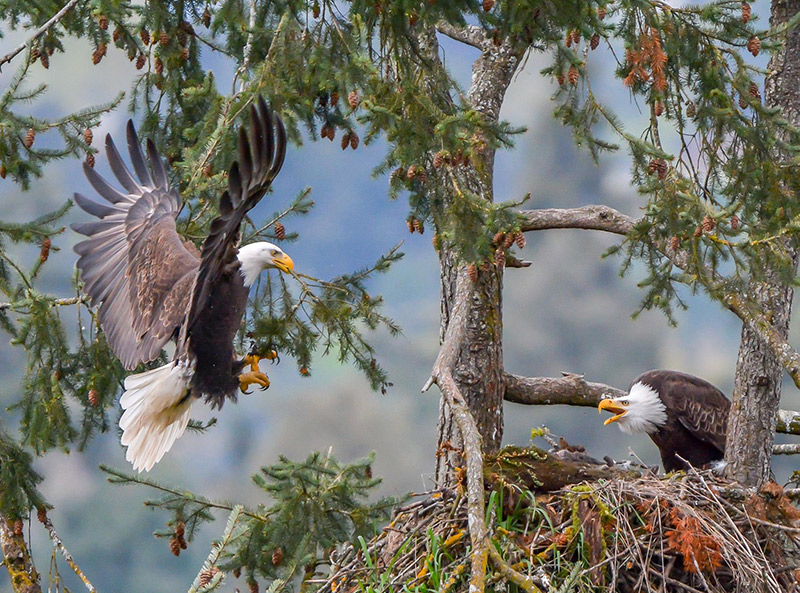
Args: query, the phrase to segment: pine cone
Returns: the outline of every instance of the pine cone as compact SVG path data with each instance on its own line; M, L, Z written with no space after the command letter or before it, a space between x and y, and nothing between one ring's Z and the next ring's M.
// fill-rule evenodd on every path
M486 273L490 271L491 267L491 263L487 260L486 260L481 263L481 267L480 268L481 272Z
M94 168L95 164L95 158L94 154L90 153L87 153L85 161L89 167Z
M354 150L358 148L360 141L360 139L358 135L354 132L352 132L350 136L350 147Z
M29 149L30 149L34 142L36 133L34 129L30 128L26 133L24 141L24 146Z
M13 527L13 531L14 535L18 536L22 536L24 531L24 524L22 520L18 519L14 522Z
M562 86L564 85L566 79L562 72L556 75L556 79L559 85Z
M105 15L101 15L98 19L98 23L99 27L103 30L107 30L109 25L109 20L107 16Z
M445 160L445 156L443 151L439 151L434 155L433 160L433 167L436 169L440 168L444 164Z
M141 70L145 64L146 62L146 58L144 54L139 54L137 57L135 66L137 70Z
M5 179L7 175L7 170L5 166L6 165L0 165L0 179Z
M702 221L701 226L705 232L710 232L714 230L716 223L714 219L709 215L705 215Z
M250 593L259 593L259 586L258 582L253 579L252 580L248 580L248 585Z
M507 250L512 247L515 241L515 233L507 233L504 240L503 245L503 249Z
M341 149L344 150L349 146L350 142L350 133L346 133L342 136L341 143Z
M591 37L590 42L590 48L591 50L595 50L599 45L600 40L600 36L597 32Z
M517 246L519 249L523 249L526 245L526 239L523 233L518 231L515 235L515 242Z
M212 164L208 163L203 166L202 170L202 174L206 177L212 177L213 173L213 169Z
M333 90L330 94L330 103L331 107L335 107L338 103L340 96L338 92L334 91Z
M332 141L335 137L335 132L333 127L330 123L326 122L322 127L320 134L322 138L327 138Z
M119 42L122 37L123 33L123 31L120 27L116 27L113 32L112 35L112 39L115 43L116 44Z
M424 234L424 226L423 222L419 219L415 218L414 221L414 230L420 234Z
M145 28L143 28L139 33L141 39L143 44L146 46L150 44L151 39L149 31Z
M413 234L415 232L414 221L414 217L410 217L406 220L409 233Z
M572 46L572 35L570 30L567 30L566 33L565 40L565 44L568 49Z
M687 103L686 110L686 115L691 118L695 116L697 111L696 106L694 102L691 101Z
M361 99L357 91L351 91L348 95L348 103L351 109L355 110L359 106Z
M495 0L483 0L482 3L482 7L485 12L487 12L491 11L495 4Z
M206 569L202 571L199 576L199 583L200 587L204 587L210 583L217 572L219 572L219 568L213 567L212 568Z
M492 242L494 246L499 246L505 243L505 233L503 232L498 232L493 236L493 240Z
M161 75L163 72L163 67L164 69L163 63L160 57L156 57L154 61L154 70L156 74Z
M181 521L176 524L174 529L175 537L179 539L184 537L185 533L185 523Z
M732 230L738 230L738 229L740 225L740 221L739 217L735 214L731 216L730 222L730 226Z
M666 178L668 171L668 165L664 159L657 159L657 168L658 178L662 180Z
M177 538L174 537L169 540L169 545L171 553L176 556L180 556L181 548L180 543Z
M98 405L99 401L99 396L98 392L94 389L90 389L88 393L88 401L91 406L95 407Z
M754 56L758 56L760 52L761 48L761 43L760 39L756 36L754 36L748 41L747 46L748 51Z
M159 41L162 46L168 46L170 42L170 37L168 33L166 31L162 30L159 34Z
M761 98L760 90L758 84L752 81L749 87L749 95L760 102Z
M390 178L390 183L396 180L405 178L406 174L406 170L402 167L399 167L392 171Z
M569 69L567 77L570 83L570 84L574 85L578 83L579 77L579 71L573 64Z
M406 175L407 179L412 180L416 177L418 168L417 165L411 165L408 169Z
M47 519L47 511L46 507L42 506L37 509L37 517L39 521L43 524L46 523Z
M648 162L647 172L650 176L658 170L658 162L657 164L658 159L651 159L649 163Z
M283 224L279 221L274 224L274 234L278 240L285 240L285 228Z
M467 266L466 272L469 278L472 282L476 282L478 278L478 271L476 266L473 262Z
M201 19L202 24L207 28L210 26L211 22L211 14L208 8L205 8L202 14Z
M741 19L743 24L747 24L751 18L752 14L752 10L750 4L747 2L743 2L741 8Z
M505 252L502 248L498 248L495 253L494 262L495 266L502 269L505 265Z
M181 60L185 62L189 59L190 52L188 47L184 47L182 50L181 55Z
M578 44L580 43L580 32L578 29L574 29L571 34L573 43L577 45Z
M701 236L702 236L703 230L702 225L698 225L695 230L693 234L694 237L697 238Z
M747 98L744 94L740 94L738 100L738 104L741 109L746 109L748 106L748 102Z
M46 262L49 256L52 243L50 238L46 237L42 242L40 250L40 260L42 263Z
M669 242L669 246L672 251L677 251L680 247L680 241L679 236L675 235L673 236L672 236Z
M92 55L92 61L94 65L98 64L106 54L107 49L105 43L100 43L95 50Z
M43 52L39 57L39 60L41 64L45 69L49 69L49 55L47 52Z
M282 562L284 557L284 553L281 547L277 547L272 553L271 559L273 566L280 566Z
M654 113L656 117L660 117L663 113L664 109L664 105L663 101L659 100L657 100L654 104Z
M605 7L599 7L597 11L597 13L599 20L603 20L605 19L607 15L607 11Z
M84 141L86 145L91 145L93 138L93 133L91 129L92 128L87 128L84 130L83 137Z

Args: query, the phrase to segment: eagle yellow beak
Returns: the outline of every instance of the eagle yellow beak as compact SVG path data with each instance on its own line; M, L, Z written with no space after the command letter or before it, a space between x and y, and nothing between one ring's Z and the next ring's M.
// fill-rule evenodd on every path
M293 260L289 256L284 253L282 253L272 259L272 264L281 271L285 273L291 273L293 270Z
M607 425L618 420L627 413L627 409L623 408L617 403L610 399L604 399L598 403L598 412L601 412L606 409L614 415L605 421L603 425Z

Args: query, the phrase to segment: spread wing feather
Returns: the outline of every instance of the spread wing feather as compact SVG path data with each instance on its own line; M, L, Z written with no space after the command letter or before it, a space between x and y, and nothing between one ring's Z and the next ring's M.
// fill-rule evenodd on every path
M192 297L187 328L189 332L197 318L202 315L211 290L222 274L238 268L237 247L240 237L240 227L245 216L263 197L283 165L286 149L286 133L281 119L273 115L263 99L259 96L257 104L250 107L249 137L244 125L240 127L237 142L238 158L229 169L228 188L221 197L218 217L212 222L209 234L202 246L200 267Z
M75 201L81 209L101 220L71 225L73 229L88 237L75 247L84 288L94 305L99 303L99 319L111 347L126 368L131 369L141 362L154 360L185 318L193 283L199 266L199 257L191 250L187 249L176 230L175 223L180 207L178 192L170 188L166 170L153 143L148 140L146 159L132 124L129 120L127 128L128 150L135 177L125 164L110 135L106 139L106 152L111 170L125 191L118 190L92 168L84 165L85 174L91 185L106 202L97 202L75 193Z

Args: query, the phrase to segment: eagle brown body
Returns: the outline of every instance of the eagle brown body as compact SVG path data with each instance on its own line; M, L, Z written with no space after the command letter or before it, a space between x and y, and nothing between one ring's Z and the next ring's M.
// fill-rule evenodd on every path
M633 380L628 396L600 401L599 409L610 411L616 415L605 422L617 422L622 430L628 432L646 432L659 449L665 472L687 469L686 461L694 467L701 467L724 458L730 402L722 392L709 382L689 374L668 370L651 370ZM651 395L643 386L652 390L658 399L653 402L645 399Z
M170 187L167 171L152 141L147 140L145 157L131 121L127 125L127 145L133 172L126 166L110 136L106 137L106 151L112 172L123 189L119 190L84 163L87 179L105 202L97 202L75 193L76 204L99 220L72 225L74 230L88 237L75 246L84 291L98 308L99 321L110 346L127 370L155 359L171 339L177 344L172 363L127 377L120 402L125 411L120 420L122 444L128 446L127 457L137 469L150 469L187 427L192 400L203 397L217 408L227 399L236 400L238 390L246 391L248 385L270 386L267 377L258 370L258 357L238 358L232 345L246 308L250 287L260 271L272 267L290 273L294 262L277 246L263 241L239 247L240 227L247 213L262 199L282 166L287 146L284 126L261 98L250 109L249 132L240 126L237 141L238 160L229 167L227 188L220 198L218 215L212 222L201 251L178 235L176 222L182 203L176 189ZM248 362L252 371L241 373Z

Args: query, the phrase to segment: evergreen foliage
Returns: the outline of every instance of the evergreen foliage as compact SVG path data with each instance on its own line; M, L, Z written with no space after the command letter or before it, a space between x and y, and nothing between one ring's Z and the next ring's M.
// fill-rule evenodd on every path
M165 493L161 498L145 502L145 506L170 512L166 530L156 532L156 537L169 538L171 551L177 555L193 540L198 525L214 519L213 511L222 509L232 511L226 531L203 570L215 574L214 569L237 575L243 574L249 583L265 581L276 590L292 590L294 582L301 576L304 582L329 565L331 553L341 544L371 538L388 518L398 499L383 498L373 502L365 501L381 480L372 477L373 456L344 465L329 455L313 452L304 461L292 461L282 455L277 463L264 467L252 477L254 484L263 491L268 501L250 509L227 503L211 501L193 493L164 486L142 477L103 467L111 482L119 484L143 484Z

